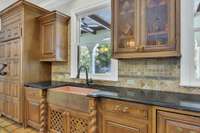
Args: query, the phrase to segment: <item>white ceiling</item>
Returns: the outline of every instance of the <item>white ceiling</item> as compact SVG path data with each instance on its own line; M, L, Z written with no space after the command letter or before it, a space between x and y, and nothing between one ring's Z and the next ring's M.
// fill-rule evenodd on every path
M50 10L55 9L55 8L67 3L71 2L73 0L26 0L33 3L37 5ZM11 4L17 1L18 0L0 0L0 10L2 10L7 7Z

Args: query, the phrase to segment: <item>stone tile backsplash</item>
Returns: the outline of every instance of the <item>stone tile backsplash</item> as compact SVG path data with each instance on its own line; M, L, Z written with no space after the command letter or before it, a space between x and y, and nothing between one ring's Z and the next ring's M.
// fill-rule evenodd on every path
M168 91L186 93L200 94L200 89L198 88L189 88L181 87L179 86L180 74L180 60L176 58L165 58L161 59L144 59L124 60L120 60L119 63L119 81L115 82L107 81L94 81L99 84L106 85L122 87L128 87L142 89L148 89L155 90ZM68 63L53 63L52 68L52 79L55 80L59 81L76 82L84 82L84 81L77 79L70 79L70 64Z

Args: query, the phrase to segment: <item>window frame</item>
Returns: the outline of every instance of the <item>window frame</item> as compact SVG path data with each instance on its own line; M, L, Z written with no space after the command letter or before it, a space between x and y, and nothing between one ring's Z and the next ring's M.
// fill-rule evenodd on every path
M87 5L79 7L78 9L75 9L71 11L71 69L70 78L76 78L78 69L78 46L80 33L80 18L89 14L94 11L94 12L99 9L101 9L107 7L111 7L111 1L109 0L103 0L105 1L100 1L95 3L91 3ZM114 81L118 81L118 60L112 59L111 60L111 73L109 74L102 74L92 75L92 78L95 80ZM85 79L85 74L80 74L80 78L83 79ZM112 38L112 35L111 36Z
M194 4L192 0L192 2L187 0L182 0L181 3L181 51L182 55L181 62L181 75L180 84L181 86L190 87L200 87L200 78L198 81L195 77L195 63L194 61L195 57L194 41L194 36L195 30L193 24L194 17L193 10Z

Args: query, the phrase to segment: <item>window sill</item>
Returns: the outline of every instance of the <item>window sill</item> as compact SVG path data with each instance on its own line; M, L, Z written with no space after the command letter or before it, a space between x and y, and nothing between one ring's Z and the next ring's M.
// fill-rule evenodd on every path
M200 87L200 83L192 82L190 83L180 83L181 88L182 87L186 87L191 88L189 87L194 88L199 88Z
M92 76L92 80L103 81L118 81L118 77L113 76L109 74L110 75L100 75ZM85 80L86 78L84 74L81 74L79 79ZM73 79L77 79L76 76L72 76L69 78ZM90 80L90 75L89 78Z

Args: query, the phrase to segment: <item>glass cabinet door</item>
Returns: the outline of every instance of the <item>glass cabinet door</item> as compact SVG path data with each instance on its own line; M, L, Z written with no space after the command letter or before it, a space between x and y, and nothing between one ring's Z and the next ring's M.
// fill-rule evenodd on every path
M141 11L142 15L141 25L142 23L141 30L141 47L143 48L144 52L154 52L159 51L157 52L168 51L176 51L178 47L176 44L176 28L178 21L176 18L176 10L177 4L176 0L142 0L142 7ZM170 52L168 56L172 56L170 54ZM176 53L171 53L172 55Z
M115 53L127 53L136 51L139 43L139 28L138 23L139 25L139 1L137 0L112 0L112 5L113 15L112 13L113 19L113 43L114 49L113 47L114 53L114 57L115 55Z

